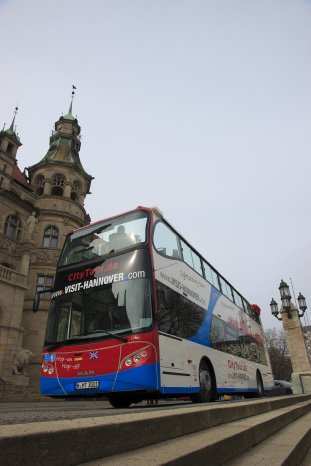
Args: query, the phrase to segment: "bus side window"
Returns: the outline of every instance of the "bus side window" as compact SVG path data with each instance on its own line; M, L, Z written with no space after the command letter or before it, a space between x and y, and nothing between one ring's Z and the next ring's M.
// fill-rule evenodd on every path
M165 285L158 281L156 283L156 289L158 308L158 322L159 330L163 332L179 336L179 323L178 308L179 294L169 288Z
M196 334L203 322L205 314L204 308L194 303L170 288L160 282L157 281L156 286L156 290L158 306L158 322L159 330L182 338L191 338ZM190 314L192 318L188 318Z
M235 304L241 308L243 310L244 310L241 296L233 289L232 288Z
M246 313L252 318L254 313L251 307L248 302L244 299L243 298L244 308Z
M205 262L203 262L203 266L206 280L219 290L220 290L217 273Z
M219 318L213 315L212 317L210 333L210 341L213 348L222 350L222 345L225 340L225 336L224 329L223 321Z
M154 232L153 239L154 246L158 252L164 255L171 257L177 258L181 258L179 242L177 235L171 230L162 222L157 222L155 226Z
M233 301L232 291L231 290L231 286L221 277L219 277L221 286L222 293L228 298L232 301Z
M185 243L181 240L182 250L184 262L186 263L202 276L203 276L202 268L201 265L201 261L198 255Z

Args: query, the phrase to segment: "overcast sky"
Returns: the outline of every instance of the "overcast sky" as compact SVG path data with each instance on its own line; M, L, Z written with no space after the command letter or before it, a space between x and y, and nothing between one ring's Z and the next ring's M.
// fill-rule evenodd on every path
M279 283L282 278L289 284L292 277L296 295L302 291L311 309L311 221L310 214L311 182L311 0L0 0L1 86L0 124L11 123L14 107L18 102L17 129L23 144L18 153L19 168L37 163L48 151L50 131L57 119L68 111L72 84L77 87L73 109L82 128L81 160L86 171L95 177L85 205L93 221L143 205L158 205L176 229L251 302L261 305L264 328L282 325L269 315L272 296L279 302Z

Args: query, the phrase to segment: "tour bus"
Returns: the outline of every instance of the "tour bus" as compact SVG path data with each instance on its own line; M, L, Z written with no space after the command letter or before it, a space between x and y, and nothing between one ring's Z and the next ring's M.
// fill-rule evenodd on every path
M43 351L41 377L41 394L54 397L107 397L113 407L120 408L147 399L188 397L194 402L209 402L225 394L251 396L262 396L264 391L272 389L273 381L269 359L260 318L260 307L251 304L201 255L170 225L158 208L139 207L133 210L80 228L69 233L59 259L53 288ZM34 312L39 308L39 293L34 301Z

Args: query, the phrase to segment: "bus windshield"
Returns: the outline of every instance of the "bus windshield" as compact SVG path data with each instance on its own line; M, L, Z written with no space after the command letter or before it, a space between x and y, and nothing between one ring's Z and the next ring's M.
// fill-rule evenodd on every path
M152 317L149 278L139 278L110 284L73 293L53 299L50 311L45 341L45 345L53 345L61 342L68 343L79 340L104 338L108 335L118 336L149 328L152 324Z
M88 260L111 253L115 253L120 251L146 242L146 228L148 216L147 212L143 211L137 211L86 227L74 232L68 236L60 258L58 266L62 266L76 263Z

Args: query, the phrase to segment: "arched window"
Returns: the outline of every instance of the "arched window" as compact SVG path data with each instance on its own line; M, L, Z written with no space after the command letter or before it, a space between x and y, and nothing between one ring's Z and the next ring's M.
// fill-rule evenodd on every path
M38 175L35 180L34 185L34 187L36 194L41 195L43 194L44 190L44 186L45 182L44 177L43 175Z
M52 183L52 187L51 194L57 196L63 196L64 187L65 183L65 177L62 175L55 175L53 178Z
M55 227L51 226L47 228L46 228L44 232L43 241L43 247L57 248L58 238L58 231Z
M72 185L71 196L70 196L73 201L76 201L78 197L79 192L81 189L81 183L79 181L75 180Z
M18 216L16 215L9 215L6 220L5 225L5 235L12 239L19 241L21 237L22 225L20 220Z

